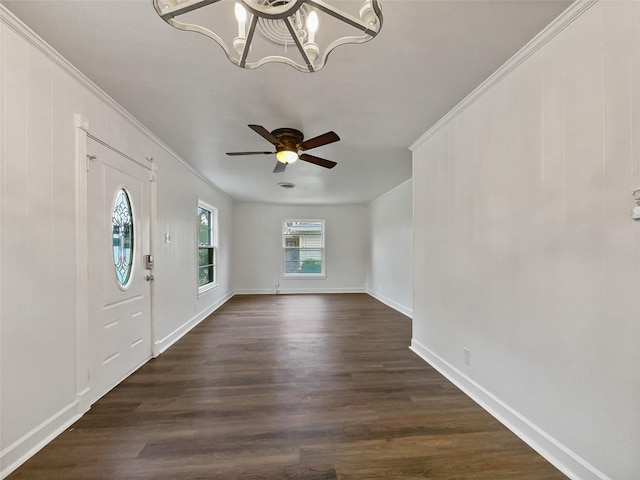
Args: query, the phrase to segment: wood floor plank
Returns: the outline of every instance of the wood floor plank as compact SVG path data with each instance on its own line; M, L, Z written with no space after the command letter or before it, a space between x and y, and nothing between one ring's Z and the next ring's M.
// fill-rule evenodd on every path
M411 320L365 294L330 294L322 295L237 295L162 355L148 363L97 402L88 413L10 476L9 480L92 479L340 480L409 479L468 480L555 480L567 478L408 349L411 336Z

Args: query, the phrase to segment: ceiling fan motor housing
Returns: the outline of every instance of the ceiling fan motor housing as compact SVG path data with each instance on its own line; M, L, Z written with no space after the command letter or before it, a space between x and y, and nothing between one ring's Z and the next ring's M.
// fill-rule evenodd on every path
M248 127L252 129L270 143L276 148L276 157L279 162L274 169L274 173L281 173L287 165L296 161L299 159L304 161L330 169L336 166L336 162L305 153L299 154L298 151L304 151L332 143L340 140L340 138L335 132L331 131L304 141L304 136L301 131L291 128L284 128L276 129L270 132L261 125L249 124ZM227 152L227 155L233 156L244 155L270 155L275 152L263 151L247 151L243 152Z
M272 135L278 139L279 143L276 147L276 151L287 151L298 152L303 141L303 133L298 130L290 128L281 128L271 131Z

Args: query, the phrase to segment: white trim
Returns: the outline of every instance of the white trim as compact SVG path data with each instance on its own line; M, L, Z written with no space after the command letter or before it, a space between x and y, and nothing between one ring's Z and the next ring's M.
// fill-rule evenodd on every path
M48 418L40 424L0 452L0 464L3 468L0 471L0 478L6 477L39 451L81 417L82 413L78 413L78 402L74 401L63 408Z
M207 245L199 245L199 226L196 232L196 261L197 269L196 274L197 296L198 298L215 288L219 285L217 268L219 250L218 245L219 226L218 215L218 209L202 200L198 199L197 203L196 214L198 209L204 210L210 213L210 220L212 224L209 227L211 242ZM199 275L200 269L199 254L200 248L208 248L213 250L213 280L203 285L199 285Z
M27 42L38 50L68 74L118 113L128 123L157 144L198 178L212 188L223 197L231 201L232 199L229 195L196 170L160 139L156 136L131 114L127 111L54 49L43 39L26 25L8 9L0 3L0 22L6 25Z
M327 275L323 273L283 273L279 279L286 280L307 280L322 279L326 279Z
M377 202L387 196L402 188L408 184L412 183L412 177L411 177L406 180L387 191L383 193L369 202L369 206Z
M75 180L76 232L76 349L76 393L79 407L78 411L82 414L90 408L90 396L89 371L90 367L88 317L88 283L87 279L88 253L88 245L87 236L88 232L87 189L87 173L89 161L87 154L87 140L89 125L86 119L78 114L74 115L75 136L76 176Z
M209 307L192 318L163 338L157 341L153 345L153 356L156 357L165 352L169 348L177 342L185 335L235 295L232 291Z
M149 251L145 254L155 255L155 239L157 215L157 178L158 166L154 162L153 156L146 159L151 163L151 168L149 186L150 190L149 195L149 199L150 203L149 208ZM152 358L155 357L154 348L157 337L155 314L155 281L151 281L149 286L150 318L150 334L151 354ZM148 271L152 276L154 273L154 266Z
M155 196L152 191L155 186L157 168L152 157L146 157L146 163L137 160L102 139L106 137L103 132L97 132L90 129L88 121L79 114L74 114L74 122L76 130L77 175L81 178L77 179L76 201L77 250L81 252L78 256L77 271L77 288L79 292L76 301L78 306L77 327L77 359L77 399L80 403L79 414L85 414L94 403L132 374L153 357L153 346L155 331L153 312L153 284L149 284L149 328L150 348L145 359L104 390L96 393L94 384L93 391L90 378L91 366L91 340L89 332L89 275L88 266L89 238L88 207L89 201L88 172L95 157L88 157L88 138L136 165L144 168L148 171L149 197L148 253L153 254L153 241L152 234L154 227L151 213L157 207L151 203ZM142 249L138 235L136 242L137 248ZM130 286L127 284L120 289L125 290ZM116 278L112 277L113 282L119 283ZM138 214L134 210L134 219ZM126 189L123 184L119 188ZM135 272L131 271L131 279ZM140 254L145 255L144 250Z
M576 0L562 13L489 77L413 143L408 149L414 151L437 132L452 121L464 111L478 100L531 56L557 35L599 0Z
M7 93L6 71L5 62L0 60L0 140L0 158L0 178L4 178L5 160L7 157L7 146L8 142L4 140L7 136L5 117L5 100ZM0 195L0 232L5 232L5 217L3 204L4 196L4 188ZM7 50L4 41L4 33L0 27L0 56L4 56ZM0 433L0 479L5 477L5 472L3 469L3 463L2 439ZM0 272L2 268L3 239L4 235L0 235ZM0 275L0 312L2 312L2 275ZM2 403L2 395L0 391L0 419L1 421ZM2 337L2 321L0 318L0 346ZM0 390L1 388L2 373L0 368ZM6 476L10 473L8 469Z
M211 282L198 287L197 298L199 298L207 294L216 288L220 285L217 281L215 282ZM216 254L216 250L214 247L214 257ZM217 276L217 272L215 272L213 276ZM214 263L214 270L216 266ZM208 247L206 248L210 248L212 247Z
M326 265L326 224L325 219L288 218L282 219L282 231L281 235L282 247L282 261L280 279L318 279L322 280L327 278ZM321 272L317 273L286 273L286 265L287 261L286 256L287 249L292 247L286 247L285 232L285 226L287 222L313 222L320 223L322 228L321 233L321 237L322 241L320 249L321 255ZM299 247L299 251L310 250L317 250L317 247Z
M75 195L75 239L76 283L75 287L76 303L76 397L73 402L54 414L6 448L0 451L0 478L7 476L87 412L95 397L89 387L90 346L87 320L88 316L88 292L87 281L88 250L87 235L88 228L87 213L87 138L90 137L99 142L104 144L99 135L94 136L94 132L90 132L88 121L77 113L74 117ZM164 150L192 174L224 198L231 202L232 198L194 169L122 107L72 65L3 5L0 3L0 26L8 28L68 75L70 79L77 82L100 101L110 108L127 124ZM153 189L157 168L151 157L146 157L147 163L128 157L150 170L150 179L152 186L152 194L151 201L155 201L155 193ZM155 322L151 317L152 334L152 353L156 356L161 352L154 349L162 346L161 342L155 342L153 327ZM149 232L150 248L153 248L153 232L154 228L152 223ZM155 202L148 213L155 215ZM220 305L215 305L209 310L214 310ZM230 294L221 304L234 295ZM1 131L5 131L3 122ZM164 346L163 351L171 345Z
M365 289L361 288L283 288L281 284L276 294L273 289L243 289L234 291L236 295L252 295L256 294L277 295L284 294L282 295L291 294L312 294L335 293L367 293Z
M407 307L372 290L368 289L365 292L377 300L395 310L410 318L413 318L413 311L411 307Z
M441 357L415 339L412 339L410 349L455 385L480 406L499 421L568 477L573 480L613 480L603 473L517 411L447 362Z

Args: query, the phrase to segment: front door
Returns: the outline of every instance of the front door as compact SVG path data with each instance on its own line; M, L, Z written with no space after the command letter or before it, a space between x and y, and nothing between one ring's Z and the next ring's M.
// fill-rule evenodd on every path
M151 271L146 268L145 255L150 254L150 171L143 166L88 137L87 217L88 227L88 289L90 364L89 380L91 404L98 399L148 360L151 355L151 320L150 307Z

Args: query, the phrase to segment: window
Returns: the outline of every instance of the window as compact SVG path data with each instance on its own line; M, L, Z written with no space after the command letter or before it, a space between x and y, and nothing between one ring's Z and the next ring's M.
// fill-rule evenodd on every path
M198 231L198 292L201 293L211 288L217 284L216 260L217 256L217 209L199 202L197 211Z
M112 239L113 259L117 281L122 288L126 287L129 281L131 274L133 262L134 234L134 230L132 210L129 196L126 190L120 189L117 193L112 211Z
M325 276L324 259L324 220L285 220L283 224L284 276Z

